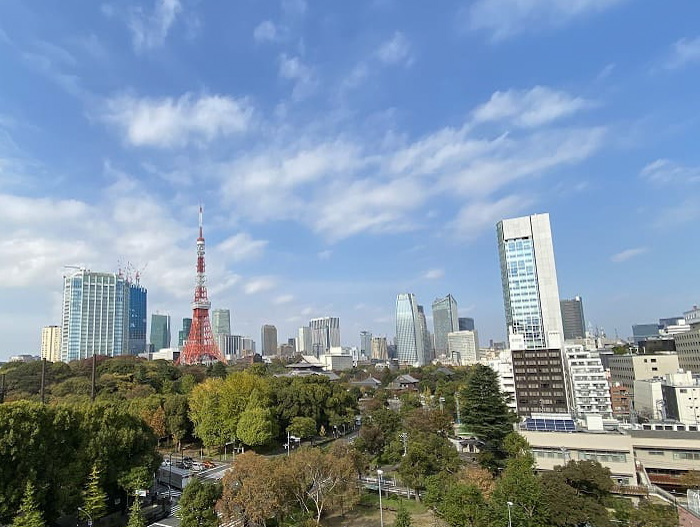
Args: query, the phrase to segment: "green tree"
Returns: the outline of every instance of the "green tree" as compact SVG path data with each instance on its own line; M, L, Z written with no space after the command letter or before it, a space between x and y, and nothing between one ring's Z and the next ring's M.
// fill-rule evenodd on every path
M240 417L237 428L237 436L245 445L254 446L264 445L270 443L275 436L274 429L275 424L272 419L271 411L263 407L254 406L245 410Z
M461 406L461 416L464 429L483 442L481 449L483 461L491 459L498 463L505 458L503 441L513 430L513 425L517 419L514 413L507 407L507 395L501 392L497 374L491 367L477 364L471 371L466 380L466 384L459 394Z
M444 520L452 527L485 527L488 523L490 516L488 506L480 490L474 485L459 483L450 485L442 501L438 507L438 511Z
M45 522L35 497L35 490L31 480L28 480L26 485L23 499L17 515L14 519L11 525L13 527L45 527Z
M501 476L497 481L491 500L491 506L494 512L493 516L502 525L507 525L508 519L508 502L514 503L511 508L512 524L521 527L547 527L547 512L542 500L543 494L542 484L534 469L534 457L528 452L508 460Z
M394 522L392 527L412 527L413 524L411 516L403 501L400 501L399 504Z
M177 394L167 396L163 406L165 412L166 426L167 431L176 443L179 451L181 442L187 434L191 432L192 424L188 417L188 405L186 396Z
M446 438L435 434L414 433L408 443L407 452L401 459L398 471L403 483L417 490L424 489L429 476L441 473L452 474L456 472L460 464L459 457L456 450ZM417 492L415 499L419 499Z
M136 498L133 503L130 510L129 519L127 527L146 527L146 523L144 518L141 512L140 499Z
M128 505L128 497L135 495L136 491L141 489L145 489L149 487L152 480L152 473L148 467L140 466L138 467L134 467L130 470L122 475L118 480L120 487L124 489L127 495L127 507Z
M572 460L562 467L556 467L556 471L563 477L567 484L576 490L577 494L594 498L598 501L602 501L604 498L608 497L613 486L610 469L602 466L598 461L583 460L579 461Z
M107 496L100 486L100 471L96 465L93 465L92 471L89 477L83 496L83 508L90 518L94 520L103 517L107 510Z
M302 439L313 437L316 433L316 423L313 418L307 417L293 417L291 424L287 427L287 431L291 434Z
M177 514L181 521L181 527L218 527L219 521L214 508L217 501L222 495L222 484L206 483L197 478L193 478L185 488L181 496L180 503L180 508Z
M645 499L640 501L638 508L632 510L630 514L629 527L676 527L678 524L678 515L676 509L672 506L668 505L654 504Z

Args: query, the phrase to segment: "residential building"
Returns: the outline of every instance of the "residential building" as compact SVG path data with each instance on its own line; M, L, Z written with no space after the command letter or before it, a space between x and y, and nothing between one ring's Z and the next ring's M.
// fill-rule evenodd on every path
M635 381L634 397L635 409L639 415L648 419L660 420L664 421L668 419L697 427L700 416L700 384L698 379L693 377L691 372L679 371L652 379Z
M630 416L630 412L632 407L633 397L632 389L619 382L613 382L610 387L611 401L613 416L614 418L627 420Z
M448 355L454 363L462 365L472 365L478 363L480 359L478 335L476 330L472 331L456 331L448 333Z
M588 351L581 345L565 345L564 349L569 381L571 385L570 393L572 397L571 406L573 413L578 417L594 414L606 418L612 418L612 410L609 386L605 371L598 354Z
M402 293L397 296L396 311L396 349L397 357L400 363L422 366L426 364L425 359L425 344L424 342L425 334L419 318L419 311L417 301L415 295L411 293Z
M182 329L178 333L178 347L181 348L183 347L185 342L189 337L189 335L192 323L192 318L182 318Z
M311 328L307 326L303 326L298 329L297 346L297 352L306 355L310 355L313 349L312 346Z
M212 332L214 336L219 335L231 335L231 317L229 309L214 309L212 312Z
M263 356L268 356L275 355L277 351L277 331L276 326L268 324L264 324L261 329L261 352Z
M584 339L586 336L586 327L581 296L577 296L572 299L564 299L560 301L560 305L563 328L564 340Z
M432 304L433 321L435 344L434 343L435 353L437 357L448 354L448 334L459 330L458 304L452 295L448 293L447 297L435 299Z
M464 330L473 331L475 328L474 319L470 317L458 317L458 327L459 331L466 331Z
M529 216L503 220L497 224L497 230L507 335L523 335L526 349L560 349L563 336L563 328L550 222L548 214L537 214Z
M679 367L678 355L674 353L660 353L652 355L637 355L633 354L619 355L613 355L608 358L610 371L610 378L611 382L618 382L624 385L630 390L634 390L634 381L649 379L678 371Z
M61 332L61 360L65 362L87 358L96 355L116 356L128 353L129 305L129 284L121 275L114 273L101 273L83 269L79 269L64 278L63 310Z
M150 332L150 342L155 352L159 351L161 349L170 348L171 340L170 315L164 314L152 314Z
M371 358L378 360L388 360L388 351L387 340L385 336L380 337L373 337L371 344Z
M680 367L695 374L700 374L700 310L696 305L693 308L684 314L685 323L689 326L689 330L685 332L676 334L673 336Z
M563 362L561 349L518 349L517 346L511 350L515 383L516 401L518 414L522 416L528 416L535 412L558 413L569 413L569 396L567 391L565 367ZM511 338L511 343L515 340Z
M52 325L54 326L46 326L42 328L41 349L41 358L51 362L59 362L61 357L61 328L58 326Z
M330 348L335 347L340 347L341 345L339 322L339 317L322 317L310 320L309 325L311 332L311 348L312 354L318 357L329 352Z
M516 395L515 386L515 380L513 368L512 356L510 350L504 350L499 352L497 357L484 361L490 367L498 374L501 392L505 393L508 397L508 405L513 411L517 413Z
M137 355L145 352L147 347L147 290L137 282L129 284L129 315L128 346L129 354L133 355Z
M423 342L423 364L430 364L434 357L432 341L432 337L427 328L427 322L423 306L418 304L418 323L423 336L422 340Z
M372 343L372 333L367 331L360 331L360 354L367 358L371 357Z

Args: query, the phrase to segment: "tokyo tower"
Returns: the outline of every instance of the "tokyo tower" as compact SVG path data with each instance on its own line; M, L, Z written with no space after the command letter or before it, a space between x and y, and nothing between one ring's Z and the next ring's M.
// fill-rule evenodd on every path
M209 312L211 305L207 294L205 268L205 241L203 235L203 210L200 204L199 215L199 236L197 240L197 272L194 299L192 304L193 312L192 321L189 336L180 355L179 362L186 365L193 364L209 364L219 360L225 364L226 360L213 338L209 316Z

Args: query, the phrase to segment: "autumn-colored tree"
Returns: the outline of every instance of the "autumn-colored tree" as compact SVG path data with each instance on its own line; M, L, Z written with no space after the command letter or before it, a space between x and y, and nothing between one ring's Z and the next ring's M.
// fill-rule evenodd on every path
M493 476L490 471L481 467L469 466L461 469L457 475L457 480L461 483L468 485L472 485L480 490L484 498L488 500L493 492L495 485L495 481Z

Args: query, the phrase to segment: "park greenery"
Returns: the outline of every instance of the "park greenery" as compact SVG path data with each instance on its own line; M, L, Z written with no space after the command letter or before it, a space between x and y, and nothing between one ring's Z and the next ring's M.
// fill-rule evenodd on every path
M508 524L509 511L513 525L528 527L566 527L626 525L636 527L676 525L674 509L644 501L637 507L611 494L612 482L609 471L593 461L571 461L551 472L538 474L528 443L514 431L515 417L492 369L482 366L446 369L433 366L397 371L368 368L343 371L338 382L319 375L289 377L283 363L228 366L176 366L165 361L147 361L134 357L98 358L92 400L92 361L46 364L42 405L41 362L8 364L0 368L6 379L5 403L0 405L0 523L24 527L42 527L64 515L77 515L78 507L96 519L120 507L130 508L130 526L144 527L136 491L148 487L164 453L192 444L214 456L231 445L245 447L219 485L193 479L181 497L180 519L183 527L216 527L220 521L242 520L248 526L319 524L330 514L341 514L357 505L363 491L357 480L380 467L404 486L444 525L482 527ZM478 458L459 454L452 441L457 431L479 447ZM419 380L418 390L396 390L390 385L399 373L408 373ZM394 525L417 525L402 504ZM353 427L359 414L363 423L352 443L341 439ZM284 451L288 435L303 441L300 448ZM377 387L352 384L371 375L381 382ZM696 485L700 478L691 473L688 484Z

